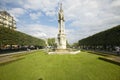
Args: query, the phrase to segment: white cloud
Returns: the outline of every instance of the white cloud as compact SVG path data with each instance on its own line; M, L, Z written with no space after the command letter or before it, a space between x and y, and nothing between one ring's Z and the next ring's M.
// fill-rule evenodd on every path
M46 12L47 17L48 16L52 16L56 15L56 12L54 11L50 11Z
M22 6L26 9L39 10L40 10L45 13L45 14L49 16L49 15L52 16L50 15L55 15L55 11L56 11L55 7L57 6L57 1L53 0L34 0L36 1L27 0L27 2Z
M13 9L9 10L10 13L15 16L18 17L21 15L23 15L26 11L22 8L11 8Z
M57 38L58 30L59 29L53 26L51 26L36 24L27 24L23 26L26 26L24 27L19 27L18 30L26 33L39 38L54 38L52 37ZM66 32L67 36L66 36L68 40L70 43L74 41L76 41L76 37L79 37L74 35L74 30L70 29L66 29Z
M68 29L67 36L70 41L70 42L74 42L78 40L94 34L98 32L102 31L120 23L120 16L118 8L120 4L119 5L119 0L105 0L101 1L95 0L73 0L64 0L63 3L63 7L65 15L65 18L68 23L70 20L69 26L74 30ZM39 1L41 0L37 0L34 2L29 0L27 4L24 7L27 9L40 10L44 12L47 16L52 16L57 17L55 16L56 12L56 8L58 5L58 1L53 1L45 0ZM57 34L55 33L55 31L53 35ZM76 29L73 28L77 27L76 28ZM53 31L52 28L51 31ZM68 26L67 24L66 27ZM31 6L32 5L34 6Z
M67 23L66 26L67 30L66 31L69 42L74 42L78 40L94 34L96 33L112 27L113 26L120 24L120 0L62 0L63 4L63 7L65 15L65 19ZM22 8L12 8L10 11L11 14L15 15L15 17L18 17L24 15L27 10L36 11L34 12L30 12L29 16L36 22L38 21L38 16L39 17L42 15L44 15L47 20L48 15L49 16L53 18L53 20L58 20L56 19L55 19L57 14L58 6L58 0L33 0L35 1L29 0L25 0L14 1L2 0L3 2L12 3L12 1L15 5L15 3L22 6L20 7ZM19 27L20 30L35 36L37 36L39 37L47 35L47 37L52 37L56 36L57 32L57 27L50 26L46 23L45 25L37 24L26 25L26 27ZM52 21L52 19L51 19L47 21ZM37 21L35 21L36 19Z
M26 32L28 34L41 38L45 37L48 38L52 37L56 37L56 35L55 35L57 32L57 28L50 26L43 25L37 24L25 24L27 25L23 25L27 27L21 27L17 30L23 31L21 32Z
M25 10L22 8L13 8L8 11L13 17L14 17L16 21L19 21L18 17L19 17L24 14L25 14L26 10Z
M120 8L120 0L114 0L111 6L114 7L118 7L119 6Z
M33 20L40 19L38 18L42 15L41 12L37 12L39 13L31 13L29 14L32 20L33 18Z

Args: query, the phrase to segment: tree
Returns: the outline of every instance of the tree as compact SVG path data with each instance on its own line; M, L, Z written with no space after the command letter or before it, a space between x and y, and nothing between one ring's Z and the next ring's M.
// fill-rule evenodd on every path
M57 45L55 39L56 38L48 38L47 41L48 41L48 45L52 47L56 47Z
M104 49L105 50L112 47L112 48L116 46L120 46L120 25L119 25L115 27L101 32L89 37L85 38L81 40L79 40L78 44L79 42L79 46L83 46L89 48L87 47L91 48L95 48L93 49L99 48L99 47Z
M0 48L3 46L8 45L19 45L26 46L24 45L31 46L29 45L38 46L45 46L45 41L41 39L36 38L27 34L17 31L12 30L8 28L1 26L0 27L0 43L1 47Z

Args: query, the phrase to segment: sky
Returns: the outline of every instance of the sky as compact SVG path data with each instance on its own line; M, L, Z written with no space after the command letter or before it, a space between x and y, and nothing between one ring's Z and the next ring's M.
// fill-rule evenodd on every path
M13 16L16 21L17 26L17 30L28 34L39 38L50 38L57 37L58 31L58 17L59 3L62 2L63 6L64 13L65 19L65 28L67 39L68 42L71 43L77 42L77 41L92 35L99 32L109 29L117 25L120 25L120 0L0 0L0 10L6 10Z

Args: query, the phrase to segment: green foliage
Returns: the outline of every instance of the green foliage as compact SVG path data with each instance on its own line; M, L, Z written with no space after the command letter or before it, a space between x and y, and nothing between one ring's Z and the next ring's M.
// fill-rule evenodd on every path
M99 59L98 60L99 55L97 55L85 52L81 52L80 54L74 55L67 54L65 55L56 55L58 54L51 55L47 55L42 51L38 51L34 52L32 54L26 55L24 59L7 64L3 65L0 65L0 79L3 80L40 80L38 79L47 80L120 80L120 66L107 62L103 61Z
M11 29L0 26L0 44L3 45L28 45L41 46L45 46L45 44L44 40L36 38L21 32L12 30Z
M109 45L114 46L120 46L120 25L117 26L111 29L101 32L89 37L85 38L81 40L79 40L79 45L86 45L91 46L100 45L105 46Z
M71 46L68 42L67 40L66 43L67 48L70 48Z
M48 41L48 45L51 46L56 47L57 46L55 40L55 38L48 38L47 41Z
M79 44L78 43L74 43L73 42L72 47L77 48L79 47Z

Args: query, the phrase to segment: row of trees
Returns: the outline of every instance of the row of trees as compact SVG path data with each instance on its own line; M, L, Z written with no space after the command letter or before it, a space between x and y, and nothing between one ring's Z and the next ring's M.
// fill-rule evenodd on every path
M0 26L0 47L1 49L5 47L7 45L12 45L27 46L33 46L44 47L45 45L45 41L41 39L36 38L21 32L12 30L8 28Z
M117 26L111 29L109 29L105 31L103 31L92 36L85 38L81 40L79 40L78 44L81 48L86 49L92 49L107 50L111 50L115 49L116 46L120 46L120 25Z

